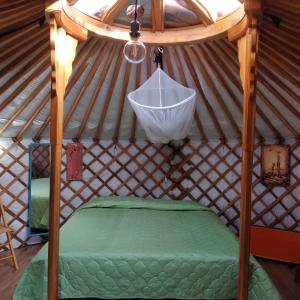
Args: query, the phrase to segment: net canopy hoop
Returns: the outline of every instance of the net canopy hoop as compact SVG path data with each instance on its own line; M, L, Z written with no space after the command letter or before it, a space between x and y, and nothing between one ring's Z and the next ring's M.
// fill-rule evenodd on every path
M154 73L136 90L128 94L129 101L134 111L150 142L157 143L167 143L173 140L180 140L186 138L191 127L194 115L196 105L195 101L196 91L181 85L167 75L159 66Z

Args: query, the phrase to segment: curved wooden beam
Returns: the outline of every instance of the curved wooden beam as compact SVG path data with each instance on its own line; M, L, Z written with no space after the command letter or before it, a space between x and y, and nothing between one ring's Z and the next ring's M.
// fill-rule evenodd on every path
M210 24L214 23L214 21L210 13L209 12L201 2L202 1L194 0L185 0L185 1L191 8L201 19L202 21L206 26Z
M192 26L181 28L177 28L165 29L163 33L158 31L154 32L147 30L143 30L141 39L145 44L154 45L166 45L185 44L198 42L216 38L226 34L229 29L242 20L245 14L244 7L242 4L236 11L208 26L200 25ZM124 42L129 39L128 33L129 31L128 27L110 25L92 17L84 14L72 6L69 6L65 1L60 9L60 14L57 13L58 17L57 17L69 34L76 32L75 27L81 28L81 30L87 30L83 35L88 31L104 38L108 38Z
M62 27L67 33L69 35L80 41L85 41L87 38L88 31L84 27L70 19L64 12L62 8L62 4L59 0L46 8L45 12L46 18L49 21L53 15L55 19L58 26Z
M228 31L228 40L232 42L236 41L245 35L248 28L248 19L246 15L245 15L242 20L230 29Z
M112 24L115 19L120 12L128 2L128 0L114 0L110 5L105 11L101 19L102 22L108 24Z

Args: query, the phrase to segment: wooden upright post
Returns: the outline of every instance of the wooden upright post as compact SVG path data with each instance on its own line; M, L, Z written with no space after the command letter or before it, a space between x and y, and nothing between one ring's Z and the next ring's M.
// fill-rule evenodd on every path
M63 135L63 110L65 89L67 82L72 70L72 63L74 59L77 45L77 40L67 34L63 28L58 26L55 18L55 14L48 14L51 32L50 36L51 56L51 116L50 131L51 153L51 166L50 189L50 200L49 237L48 260L48 300L58 300L58 269L59 247L60 208L60 196L61 166L62 143Z
M258 32L257 28L258 20L258 14L260 11L260 0L245 1L245 9L248 21L248 25L244 35L238 41L238 52L240 64L240 74L244 91L243 104L243 126L242 149L242 168L241 191L240 220L240 240L239 263L238 292L238 300L248 300L249 271L250 241L251 209L252 180L254 147L255 139L255 124L256 102L255 96L256 86L256 74L255 70L258 45Z

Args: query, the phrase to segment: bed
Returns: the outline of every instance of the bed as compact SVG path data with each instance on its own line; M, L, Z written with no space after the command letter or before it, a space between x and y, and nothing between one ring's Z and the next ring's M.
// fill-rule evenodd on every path
M79 208L62 228L60 242L59 299L77 298L93 298L116 299L126 298L157 299L167 298L172 299L232 299L236 298L238 243L236 238L214 213L205 207L190 201L148 200L131 197L104 197L96 198ZM36 300L47 299L47 246L44 246L24 272L15 291L13 300ZM267 275L253 257L251 259L251 269L249 298L253 300L276 300L281 298Z
M41 178L37 179L32 179L31 182L31 228L42 229L48 229L49 215L49 208L50 182L49 178Z

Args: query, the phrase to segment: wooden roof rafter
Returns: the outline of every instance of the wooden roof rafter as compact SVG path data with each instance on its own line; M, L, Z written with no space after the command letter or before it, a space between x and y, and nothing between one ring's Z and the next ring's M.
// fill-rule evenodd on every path
M132 115L131 128L130 141L133 142L135 141L136 132L137 124L137 118L135 113L132 109ZM141 69L142 65L140 64L139 63L136 67L136 70L135 75L136 73L135 82L135 89L139 88L141 81Z
M115 64L115 68L112 75L111 84L107 92L103 105L98 125L95 134L95 140L99 140L101 137L102 132L105 119L111 100L115 85L117 79L120 74L119 71L122 63L123 57L122 48L120 48L118 52L118 54L117 59Z
M7 58L9 56L7 55L12 56L16 53L19 52L29 45L33 45L35 41L42 39L40 38L45 38L45 36L48 38L47 43L49 39L50 38L46 36L49 30L46 24L42 26L30 26L29 25L27 33L26 31L19 36L19 38L15 38L15 34L11 40L7 36L6 39L6 43L4 42L0 42L1 45L3 45L0 49L0 61L3 59Z
M217 67L217 66L221 66L222 70L230 81L237 89L240 93L241 97L243 93L242 88L240 83L237 79L232 72L232 71L224 62L224 61L211 45L207 44L208 45L201 45L201 47L206 54L206 59L210 65L212 69L217 75L218 79L222 84L224 88L231 97L234 102L234 103L242 115L242 113L243 109L242 104L238 98L233 91L225 81L225 80L221 72ZM256 125L256 133L258 137L258 138L262 138L262 134ZM215 60L216 64L217 65L212 65L212 60Z
M47 48L42 48L41 52L40 49L36 52L35 51L35 56L34 56L24 65L22 67L15 76L11 76L0 88L0 94L2 94L6 92L12 85L27 74L31 72L37 65L39 65L44 62L50 60L49 56L49 52Z
M257 93L258 99L265 103L265 104L276 116L289 131L292 132L295 137L298 138L300 137L299 133L289 122L284 116L276 107L272 102L268 100L268 99L262 91L258 90Z
M50 113L49 113L47 118L44 121L42 126L38 129L33 138L34 141L40 141L42 138L42 136L45 131L49 125L50 124L50 120L51 118Z
M87 51L90 51L87 53L91 54L93 49L89 43L90 42L87 42L84 47L81 48L79 52L76 56L73 65L74 63L74 68L84 54L86 54ZM83 71L82 65L81 68L80 68L72 74L71 78L68 83L66 90L65 96L67 96L70 92L73 86L71 83L80 77ZM45 120L44 123L37 132L34 137L34 140L40 140L43 134L49 125L50 121L50 110L48 116ZM86 57L85 63L89 62L88 61L88 57Z
M44 11L44 2L37 0L33 0L35 1L18 2L17 1L18 5L13 4L9 2L7 6L4 0L0 5L0 29L1 35L7 35L11 32L15 31L16 29L20 29L25 27L36 22L40 21Z
M299 131L295 123L295 119L299 114L299 99L297 98L300 72L296 66L300 60L297 53L281 45L270 36L266 35L262 27L258 65L260 69L259 77L262 76L262 85L259 84L259 91L274 96L274 101L282 107L281 113L295 130ZM0 37L2 53L2 57L9 53L14 53L16 57L21 56L30 47L35 51L33 55L20 63L16 60L16 64L7 71L5 79L1 83L0 92L7 93L0 101L13 108L14 102L7 102L7 98L11 96L19 98L23 92L29 97L31 93L29 83L38 81L29 81L25 84L24 80L31 74L35 73L41 63L46 61L48 56L46 47L42 49L44 42L35 49L31 45L36 42L35 38L43 38L43 34L47 35L47 26L41 26L36 22L16 30L5 37ZM225 85L219 80L216 88L220 92L224 89L226 98L224 102L232 101L230 96L226 91L226 86L232 90L236 97L240 97L241 88L237 79L238 64L236 58L236 47L231 44L215 41L200 45L210 58L211 66L216 62L222 69L213 69L205 62L205 67L211 76L215 77L226 72L223 81ZM282 140L282 135L285 131L289 137L297 137L285 126L281 127L273 126L281 120L270 110L266 109L264 102L258 97L257 114L260 122L256 126L262 133L264 137L272 137ZM279 29L274 26L267 15L263 17L263 22L280 37L285 41L297 31L293 30L292 26L297 13L292 11L291 7L288 2L287 8L294 17L290 20L286 19L286 15L282 15L282 21ZM90 59L85 51L86 60L80 58L80 65L71 77L68 85L73 86L76 82L76 88L81 89L85 62ZM174 72L176 77L181 76L180 71L176 63L176 54L178 50L179 60L182 60L180 55L181 49L168 47L174 63ZM3 131L7 137L12 132L16 136L18 128L12 125L9 131ZM96 37L92 37L82 46L86 47L97 41ZM192 136L197 136L196 125L199 131L199 122L195 119L195 126L192 130ZM141 130L136 131L137 122L132 116L132 125L135 121L135 132L141 138ZM72 93L67 105L73 105L75 93ZM227 64L221 64L229 52L230 56ZM72 130L66 127L65 132L68 137L75 138L69 134ZM141 66L141 74L145 74L144 68L149 65L144 63ZM8 90L12 84L16 86L16 91ZM3 67L10 64L15 59L3 63ZM87 136L90 131L84 130L82 137ZM279 12L277 7L272 6L272 12ZM33 132L36 127L41 122L36 122L32 128ZM186 75L191 83L190 71ZM216 103L214 99L211 104L213 109ZM120 86L120 77L115 83ZM260 126L265 126L266 131L261 130ZM112 100L112 106L116 106L115 100ZM32 130L26 131L28 135L32 134ZM218 56L212 55L213 51L217 52ZM233 85L228 82L234 78ZM234 113L234 117L239 121L238 116ZM126 134L131 137L130 129ZM93 85L97 84L93 76ZM137 68L133 68L132 73L136 72ZM230 128L229 138L233 133ZM268 84L274 89L270 91ZM286 112L291 118L285 117ZM81 100L80 106L86 100ZM126 108L123 113L129 113ZM36 121L41 121L38 115ZM214 129L219 137L219 132ZM14 75L16 68L18 72ZM98 52L95 46L95 53ZM291 41L295 42L295 37ZM201 74L198 73L202 81ZM121 136L125 136L123 131Z
M101 49L96 59L96 60L86 78L80 88L75 98L64 119L63 128L65 129L68 125L81 100L82 100L84 94L86 90L90 84L98 68L99 67L106 52L107 47L103 42L102 44L99 40L97 44L96 42L93 47L89 50L90 55L94 55L97 48L101 46ZM88 64L88 60L86 60L84 64L82 69L80 71L82 72L87 68ZM67 93L68 95L68 90Z
M25 50L25 52L21 52L18 56L4 67L1 71L1 77L2 77L6 76L9 72L21 65L22 65L22 58L25 57L31 57L35 55L35 50L39 47L37 46L42 45L40 50L39 48L38 50L39 52L48 50L49 46L48 41L50 40L49 39L46 35L46 37L41 36L41 38L37 38L35 43L31 44L29 49ZM14 54L13 52L12 55Z
M136 133L138 125L137 118L137 117L134 111L132 109L132 119L131 128L130 141L135 141L136 137ZM138 64L136 68L135 88L136 89L138 89L140 86L142 79L142 64ZM146 55L146 76L147 80L151 75L152 73L151 64L151 55L147 54L149 55ZM147 49L147 53L151 53L152 49L150 47L146 47Z
M47 58L36 70L35 72L34 72L16 88L9 96L0 103L0 112L16 98L31 82L37 78L49 68L49 59Z
M266 76L267 77L273 82L275 82L276 86L280 88L296 103L300 104L300 100L298 95L288 86L286 85L284 81L278 78L278 77L279 72L284 79L285 72L284 69L281 73L281 68L278 69L276 66L272 65L272 70L279 71L276 73L278 74L274 73L274 71L270 71L270 69L260 62L258 62L258 65L260 69L260 72ZM292 83L295 81L291 78L289 78L289 82ZM297 88L298 84L298 81L296 81L295 85ZM288 77L289 77L289 75L285 75Z
M114 131L113 138L114 141L118 141L120 132L121 121L122 119L122 115L124 108L125 101L127 97L128 84L129 82L132 66L132 64L127 62L126 63L126 64L124 76L123 85L121 93L119 102L119 106L117 112L116 122Z
M110 45L111 47L109 53L109 55L105 63L103 70L99 79L98 78L98 83L89 102L86 110L83 116L83 118L79 129L76 135L76 139L78 139L79 140L84 132L87 123L90 115L95 105L102 87L110 68L113 61L114 55L117 52L116 47L113 46L115 45ZM107 43L106 47L110 46ZM101 59L102 60L103 56Z
M36 31L40 28L40 24L36 23L33 23L15 31L14 33L10 34L0 37L0 50L1 52L9 49L12 47L17 46L19 41L23 39L25 39L29 37Z
M220 42L213 42L213 43L215 47L214 48L209 46L214 58L218 58L219 56L215 54L216 49L219 49L221 53L225 56L224 59L226 59L227 64L231 65L228 67L224 63L224 68L222 69L227 69L228 73L230 77L231 81L240 92L242 96L243 90L240 81L239 82L233 73L238 74L239 70L236 59L236 54L234 55L229 53L219 43ZM257 112L259 116L267 126L272 132L277 139L282 140L283 138L280 132L273 125L269 118L259 106L257 106Z
M263 85L274 97L276 99L280 102L292 113L298 118L300 118L300 114L284 97L276 90L274 88L265 78L261 72L258 72L258 79L259 83ZM222 41L223 43L223 45L227 46L227 50L229 50L232 52L232 56L234 56L234 50L230 44L226 42ZM261 92L260 88L258 86L258 92Z
M241 138L241 131L235 120L228 107L225 105L219 92L214 85L213 81L211 77L207 71L199 57L197 52L194 47L190 51L193 52L194 61L196 62L198 68L205 80L210 90L214 95L214 96L222 111L227 118L229 122L229 123L234 130L237 135L238 138Z
M266 45L270 47L275 51L279 52L282 57L283 60L286 61L295 66L296 65L300 65L300 60L294 52L296 51L288 51L291 50L276 41L273 40L272 37L270 37L262 32L260 35L260 41L264 44L262 45Z
M184 69L181 63L179 56L178 50L175 47L173 52L171 48L170 51L170 53L174 52L173 55L175 62L177 70L181 79L181 84L182 84L187 87L188 85L186 77L184 73ZM207 141L207 136L204 131L202 123L198 113L197 109L195 109L194 116L194 120L198 129L200 136L201 139L205 141L206 139ZM170 59L168 55L168 49L166 49L167 51L166 61L168 62L168 70L171 69L172 69L172 65ZM170 73L172 78L175 80L174 72L172 70L172 73Z
M284 73L287 80L291 80L294 85L299 86L300 82L300 70L296 68L294 64L290 63L280 52L261 41L260 42L260 54L259 58L272 63L271 67L276 66L277 70L279 70ZM300 59L299 61L299 66L300 64Z
M185 47L181 47L185 63L187 64L196 87L207 110L209 115L211 118L216 129L219 134L220 139L224 141L226 140L226 137L222 128L220 124L212 107L203 91L202 87L195 68L193 64L191 59L193 59L193 55L192 53L190 57Z
M68 95L73 87L80 78L84 71L85 71L88 64L93 57L93 54L95 50L96 50L98 45L96 41L92 39L88 39L84 44L83 47L80 48L80 50L76 55L74 62L74 67L78 67L76 66L79 65L78 69L74 70L68 82L68 84L66 90L66 95Z
M210 68L217 79L221 84L223 88L227 93L235 106L240 113L241 117L242 115L243 109L242 105L239 100L233 92L229 85L225 82L224 78L218 68L214 65L213 65L211 57L205 48L201 45L198 46L198 47L205 60L210 67ZM256 127L256 132L259 139L262 135Z
M283 106L287 108L299 121L300 117L300 112L284 97L268 82L262 73L259 73L258 77L259 81L271 94L275 96L276 99L283 104Z
M50 91L49 91L41 102L37 110L34 111L30 118L21 128L18 132L15 138L16 140L20 140L25 133L31 126L36 117L40 114L41 111L45 109L46 105L50 103Z
M290 50L290 53L294 56L299 58L300 49L299 40L300 39L294 39L293 36L283 36L282 33L279 33L278 35L278 31L274 29L274 28L273 24L272 26L269 26L268 31L264 31L262 36L266 36L273 40L273 42L275 42L285 48Z
M9 116L8 120L0 129L0 135L2 135L6 129L8 129L10 126L23 111L24 110L29 106L32 101L34 101L38 95L49 83L49 80L50 72L42 81L31 93L29 97L20 105L13 115Z

